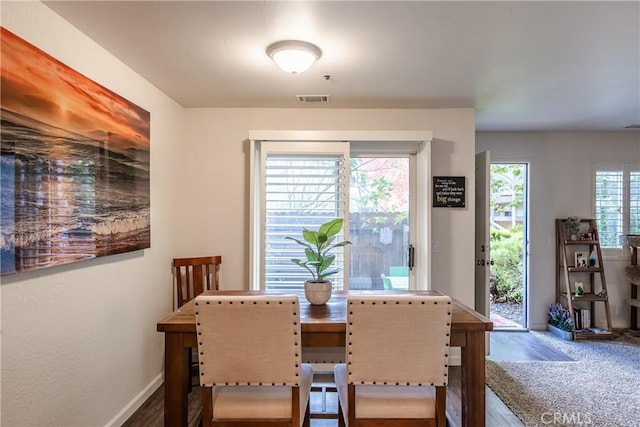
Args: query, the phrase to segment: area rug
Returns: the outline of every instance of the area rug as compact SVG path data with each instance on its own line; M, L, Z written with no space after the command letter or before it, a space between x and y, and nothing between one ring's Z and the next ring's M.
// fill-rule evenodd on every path
M487 361L486 369L487 384L491 389L527 427L540 426L636 427L640 425L640 345L631 340L613 341L563 341L547 332L533 332L536 337L570 356L575 361L527 361L521 362Z

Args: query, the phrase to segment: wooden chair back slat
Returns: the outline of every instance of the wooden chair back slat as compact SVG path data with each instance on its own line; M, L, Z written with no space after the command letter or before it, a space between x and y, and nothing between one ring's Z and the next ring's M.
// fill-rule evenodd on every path
M208 256L204 257L174 258L173 261L174 273L177 291L176 295L177 307L181 306L207 290L218 290L220 287L220 267L222 260L222 256Z

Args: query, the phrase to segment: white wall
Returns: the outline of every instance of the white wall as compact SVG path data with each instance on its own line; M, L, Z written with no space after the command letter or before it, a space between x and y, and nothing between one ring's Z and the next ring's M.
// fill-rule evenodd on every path
M171 194L175 191L172 176L175 154L182 139L183 109L154 87L39 2L2 2L1 25L83 74L149 111L151 116L151 249L113 256L2 278L1 293L2 348L1 353L1 421L3 426L103 426L111 421L119 426L136 397L142 400L162 382L163 362L163 335L155 331L155 325L172 307L171 292L172 288L170 262L173 252L174 227Z
M410 110L359 109L215 109L188 109L186 132L183 142L185 149L177 162L190 165L176 178L184 189L178 196L177 204L185 207L177 219L181 225L181 240L176 241L176 250L184 255L194 252L204 252L212 247L217 248L223 257L222 286L229 289L247 289L249 280L247 262L249 253L248 242L248 130L425 130L433 132L432 155L432 174L437 175L452 175L467 176L467 209L433 209L432 223L433 239L439 241L440 251L433 254L432 269L432 286L447 293L472 306L474 299L473 289L474 181L474 113L472 109ZM202 186L211 186L211 196L203 199L196 197Z
M576 215L583 218L592 218L592 163L598 161L640 161L640 135L636 132L630 132L550 133L480 133L476 134L476 152L489 150L493 161L530 162L530 271L529 316L532 329L546 329L548 303L555 301L555 219ZM628 258L605 258L604 263L611 310L613 327L629 327L629 310L623 301L629 297L629 286L625 278L623 268L630 262Z
M2 354L2 423L6 426L68 426L119 425L163 379L163 336L155 331L155 325L172 307L170 258L200 253L220 253L224 258L221 277L224 289L245 289L248 282L248 131L257 129L364 130L433 130L432 157L433 174L468 176L468 208L460 210L443 209L433 212L433 238L440 242L440 252L433 254L433 285L469 304L473 304L473 252L474 202L474 114L473 109L424 110L235 109L183 109L42 4L34 2L2 3L2 25L80 72L151 112L151 191L152 249L2 278Z
M469 304L473 304L473 258L474 195L474 113L472 109L414 110L244 109L201 109L185 110L39 2L2 2L2 25L76 70L151 112L151 249L1 278L2 362L0 392L2 407L1 423L5 426L79 426L120 425L163 379L163 336L155 331L156 322L172 308L171 257L203 253L220 253L224 258L221 277L224 289L245 289L248 282L248 131L261 129L296 130L433 130L432 174L468 176L466 209L441 209L433 211L433 239L439 241L440 251L433 254L432 275L433 286Z
M152 247L147 250L2 278L0 292L2 337L1 420L4 426L68 426L119 425L160 381L163 370L163 336L155 331L156 322L172 308L170 258L200 253L223 254L222 282L225 289L244 289L248 282L248 169L247 137L249 130L433 130L432 175L462 175L467 177L467 209L432 209L433 239L439 242L440 251L432 254L432 285L472 306L473 302L474 152L490 149L495 160L531 160L531 317L534 327L546 326L546 304L554 299L554 269L553 218L571 215L590 215L590 161L594 159L626 159L640 156L637 133L604 134L475 134L473 109L411 110L249 109L183 109L42 4L34 2L2 2L2 25L80 72L151 112L151 195ZM618 303L628 288L606 267L616 325L628 321L628 311ZM607 264L623 265L625 260L607 260Z

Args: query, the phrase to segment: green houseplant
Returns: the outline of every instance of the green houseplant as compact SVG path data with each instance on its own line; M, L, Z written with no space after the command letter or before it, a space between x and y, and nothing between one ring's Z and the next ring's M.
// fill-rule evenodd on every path
M303 239L298 239L288 236L284 238L292 240L304 247L305 259L294 258L290 260L295 264L307 270L311 275L313 279L305 281L305 294L307 298L312 304L319 305L326 303L330 297L332 284L326 278L331 275L337 273L341 270L336 268L331 268L336 256L330 252L336 248L342 247L352 243L347 240L336 242L336 236L342 229L344 220L341 218L337 218L322 224L316 231L304 228L302 232ZM311 296L313 294L319 294L315 297Z

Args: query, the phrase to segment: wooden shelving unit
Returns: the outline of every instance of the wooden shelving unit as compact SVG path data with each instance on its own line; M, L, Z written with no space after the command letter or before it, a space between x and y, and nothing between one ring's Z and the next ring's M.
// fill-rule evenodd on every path
M603 266L600 244L597 236L595 220L589 219L580 220L580 228L575 241L568 237L565 219L556 219L556 298L572 315L574 326L573 336L574 340L589 339L612 339L611 319L605 274ZM604 310L606 323L605 327L596 327L596 310ZM585 265L576 266L576 252L581 252L586 255ZM576 282L582 282L584 295L576 295Z
M630 305L630 329L634 330L638 330L638 310L640 307L640 300L638 296L638 289L640 286L640 267L638 264L638 249L640 246L640 235L622 235L620 238L622 245L630 247L630 261L631 265L625 267L625 272L630 282L630 298L625 300L626 303Z

